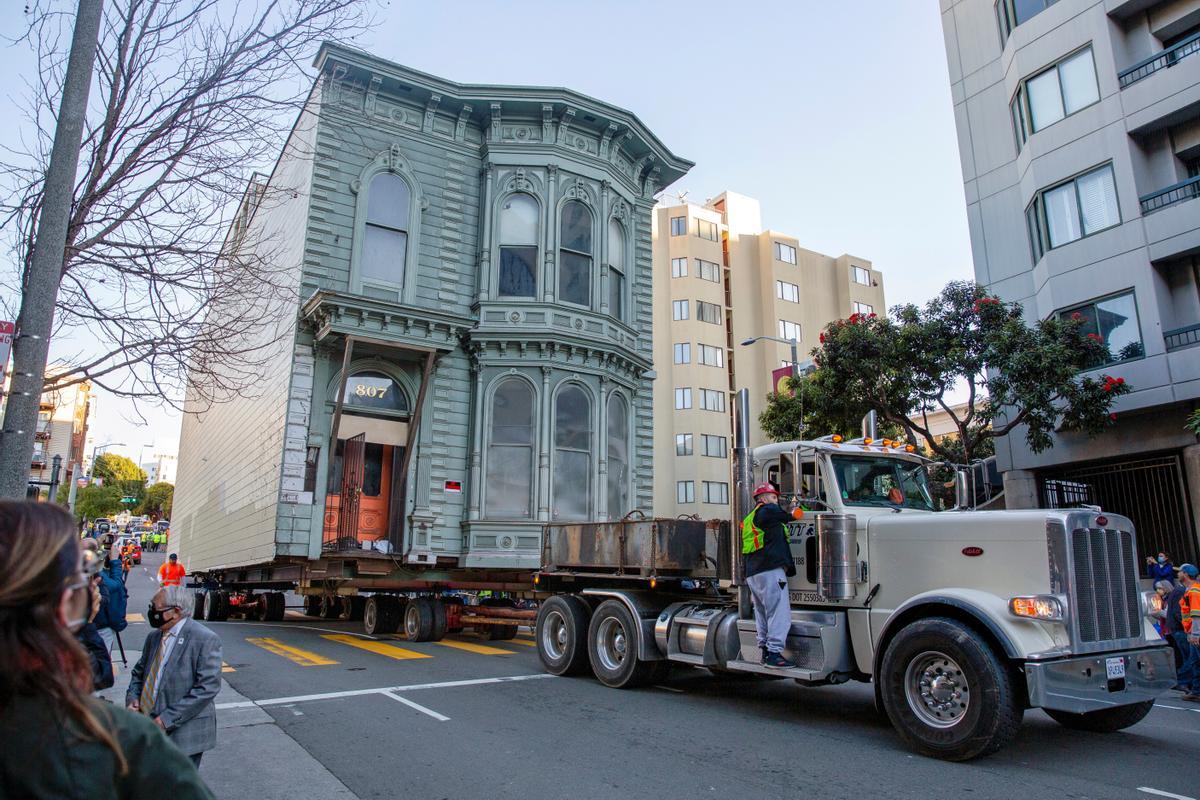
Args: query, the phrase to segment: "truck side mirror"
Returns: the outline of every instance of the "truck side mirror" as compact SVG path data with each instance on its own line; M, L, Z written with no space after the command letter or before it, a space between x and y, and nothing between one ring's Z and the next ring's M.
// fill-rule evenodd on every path
M972 506L972 499L969 484L970 476L966 469L956 469L955 496L955 507L959 510L969 510Z

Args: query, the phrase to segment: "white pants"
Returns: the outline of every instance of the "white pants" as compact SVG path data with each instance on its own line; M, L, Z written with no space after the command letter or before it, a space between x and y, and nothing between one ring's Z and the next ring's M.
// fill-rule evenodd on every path
M770 652L780 653L784 650L786 638L790 630L791 613L786 574L783 568L777 568L746 577L751 593L756 626L757 640L759 648L766 647Z

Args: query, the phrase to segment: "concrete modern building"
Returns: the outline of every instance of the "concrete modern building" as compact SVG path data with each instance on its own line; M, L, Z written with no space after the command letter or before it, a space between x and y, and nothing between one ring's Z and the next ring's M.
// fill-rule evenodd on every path
M654 406L655 514L667 516L698 514L705 518L729 516L731 499L732 393L747 387L754 421L774 388L773 372L791 365L790 345L766 339L744 347L741 343L754 337L797 338L800 361L807 359L826 323L856 313L884 313L885 305L882 275L865 259L847 255L832 257L801 248L796 237L762 227L758 201L729 191L703 204L665 202L654 209ZM750 445L757 446L768 440L754 423Z
M373 544L407 566L531 568L539 563L541 526L550 521L620 518L635 507L649 512L654 481L651 412L651 211L654 194L692 166L672 153L630 112L566 89L458 84L346 48L326 44L317 56L318 82L272 174L251 184L230 237L230 248L266 248L289 269L295 293L265 307L229 310L279 320L255 390L208 408L191 392L182 427L173 534L191 569L289 556L316 558L325 552Z
M177 470L177 455L169 453L155 453L151 460L142 463L141 468L147 473L147 484L151 485L159 482L174 483Z
M1118 424L1096 439L1061 431L1050 451L1030 453L1019 430L997 445L1010 507L1096 503L1134 518L1147 553L1163 548L1178 561L1197 558L1197 503L1200 499L1200 447L1182 425L1200 394L1200 168L1200 0L940 0L977 280L1005 299L1023 302L1030 322L1056 315L1080 315L1109 348L1110 360L1095 371L1124 377L1134 391L1117 402Z

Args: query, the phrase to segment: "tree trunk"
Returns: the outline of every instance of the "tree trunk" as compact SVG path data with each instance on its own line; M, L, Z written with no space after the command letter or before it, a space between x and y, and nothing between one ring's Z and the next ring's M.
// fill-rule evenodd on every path
M0 444L0 497L23 499L28 485L31 455L48 354L55 304L60 284L82 136L102 14L103 0L79 0L53 148L45 178L44 194L30 266L25 278L13 352L13 368L11 388Z

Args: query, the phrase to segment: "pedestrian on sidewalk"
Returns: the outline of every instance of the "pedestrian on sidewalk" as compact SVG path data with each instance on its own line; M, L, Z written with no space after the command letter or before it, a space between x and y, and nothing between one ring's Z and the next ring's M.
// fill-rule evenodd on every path
M106 551L100 549L99 545L95 539L87 538L82 541L83 549L95 552L101 560L101 568L98 575L100 598L99 609L93 623L111 654L119 633L127 627L126 617L127 613L128 592L122 579L120 562L115 556L115 548L111 547Z
M1179 683L1186 688L1182 699L1194 702L1200 702L1200 580L1200 570L1194 564L1186 563L1179 567L1178 577L1185 590L1179 602L1182 626L1186 633L1187 647L1184 664L1180 671Z
M49 503L0 501L0 742L0 795L38 800L158 800L213 800L194 768L149 720L91 697L91 679L87 657L73 635L86 623L93 591L87 578L72 518L64 509Z
M1163 552L1159 552L1156 557L1146 557L1148 576L1156 583L1159 581L1164 580L1173 584L1176 580L1177 569L1167 554Z
M192 618L195 596L180 585L171 585L156 593L147 611L147 620L154 629L147 637L139 660L133 669L126 697L126 707L145 714L154 720L175 744L198 767L204 752L216 745L216 712L214 700L219 690L222 656L219 636Z
M183 578L186 576L186 570L182 565L178 563L178 557L176 553L171 553L168 558L168 561L163 563L160 567L157 577L158 582L165 588L171 586L181 586Z

